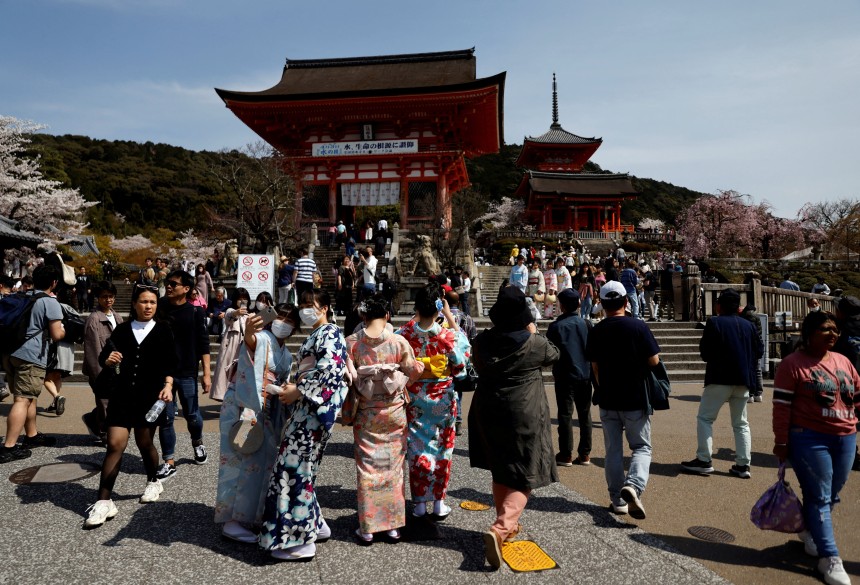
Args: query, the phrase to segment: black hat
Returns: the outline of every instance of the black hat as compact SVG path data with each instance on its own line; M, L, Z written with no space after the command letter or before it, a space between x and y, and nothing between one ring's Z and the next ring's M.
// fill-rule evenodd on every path
M509 286L502 289L495 303L489 312L489 316L495 327L504 332L511 332L525 329L529 323L533 322L534 318L526 302L526 298L523 292L517 288Z
M849 317L860 314L860 299L853 296L842 296L837 303L837 310L844 315Z
M558 293L558 301L564 305L569 305L573 303L573 301L579 302L581 299L581 297L577 290L571 288L566 289Z
M739 306L740 302L740 295L736 289L732 288L728 288L723 290L717 300L718 303L726 305L735 305Z

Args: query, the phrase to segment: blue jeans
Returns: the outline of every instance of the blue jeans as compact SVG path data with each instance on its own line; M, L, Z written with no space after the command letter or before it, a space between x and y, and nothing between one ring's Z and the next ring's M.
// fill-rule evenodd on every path
M611 411L600 408L600 414L603 430L605 449L605 476L611 501L617 505L623 505L624 501L620 496L620 490L626 485L631 485L640 495L644 490L648 481L651 458L651 436L650 417L645 410L625 411ZM625 477L623 436L625 436L632 453L629 469Z
M846 482L854 459L856 446L856 434L841 436L822 433L799 427L792 427L789 436L789 459L797 477L802 491L804 521L821 557L839 556L833 531L831 509L839 500L838 494Z
M591 296L587 296L581 299L580 317L584 319L591 319L591 312L593 304L593 300Z
M174 399L165 409L166 417L164 424L159 427L159 439L162 449L162 456L165 461L175 459L176 436L174 426L177 398L181 405L193 446L202 445L203 421L198 405L197 382L196 377L178 377L173 379Z
M631 293L627 293L628 304L632 315L635 319L639 317L639 308L638 295L636 291Z

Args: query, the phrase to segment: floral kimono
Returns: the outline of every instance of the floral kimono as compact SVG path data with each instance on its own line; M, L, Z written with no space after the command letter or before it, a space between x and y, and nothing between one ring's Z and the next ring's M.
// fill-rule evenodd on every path
M551 293L556 299L559 291L558 280L556 272L554 269L548 269L543 274L544 282L548 298ZM560 314L557 300L552 302L547 299L543 304L543 317L547 319L551 319L555 317L556 314Z
M334 423L342 406L347 390L345 379L347 356L344 339L337 325L326 323L316 328L301 346L297 358L300 364L315 362L313 366L297 379L297 386L301 396L294 405L283 432L279 450L266 495L260 539L260 546L266 550L285 549L315 542L323 521L315 490L315 481L319 464Z
M546 293L546 288L543 273L538 269L531 269L528 273L527 287L525 292L526 296L534 298L537 293Z
M406 338L415 353L416 359L424 364L424 370L418 381L408 386L409 402L407 407L408 433L408 459L411 497L415 503L445 500L450 475L455 436L456 396L453 386L454 377L461 378L466 375L465 366L470 350L464 335L460 335L435 323L427 330L422 329L413 319L397 332Z
M293 358L288 349L279 345L274 335L267 331L256 333L256 347L253 357L245 345L241 345L235 381L229 385L221 407L220 420L220 460L215 509L215 523L236 521L252 527L260 524L267 484L270 478L286 417L283 405L276 397L271 397L264 392L265 386L270 383L280 384L287 380ZM253 454L242 454L234 450L229 439L230 429L240 418L244 409L249 409L264 428L264 440L262 446Z
M568 269L563 266L561 266L555 269L558 284L558 291L560 292L566 289L573 288L572 279L571 275Z
M423 363L416 361L411 347L403 337L385 329L378 338L371 338L363 331L354 334L346 339L348 350L357 370L357 383L350 399L357 401L353 427L355 443L354 453L357 470L357 491L359 523L361 532L369 534L397 529L406 525L404 471L407 442L406 386L408 382L417 380L424 368ZM350 409L350 404L344 404L344 417Z

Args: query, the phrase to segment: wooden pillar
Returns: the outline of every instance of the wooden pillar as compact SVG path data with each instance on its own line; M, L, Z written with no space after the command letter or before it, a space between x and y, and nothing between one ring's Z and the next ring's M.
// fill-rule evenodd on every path
M408 218L409 198L408 183L405 172L404 174L402 171L400 181L400 224L401 228L409 228Z
M333 226L335 225L337 220L337 202L338 190L337 183L332 175L330 178L329 190L328 213L329 220Z
M579 211L578 206L574 206L573 210L574 214L574 216L573 227L574 231L579 231Z
M615 215L616 221L616 231L620 231L621 229L620 211L622 210L620 208L621 206L619 201L616 205Z

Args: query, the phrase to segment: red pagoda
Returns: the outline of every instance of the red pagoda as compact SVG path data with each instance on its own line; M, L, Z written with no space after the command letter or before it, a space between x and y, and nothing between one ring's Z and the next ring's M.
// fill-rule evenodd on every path
M226 105L242 121L286 157L289 165L298 171L301 222L325 225L353 218L356 207L400 204L400 226L451 224L451 194L469 185L464 158L497 152L503 142L503 110L504 72L487 78L477 78L474 48L461 51L310 60L287 60L279 84L260 92L240 92L215 89Z
M602 143L602 138L585 138L564 130L558 121L557 84L553 74L553 101L552 124L547 132L537 137L526 137L516 165L526 171L515 193L526 200L526 222L537 226L540 231L560 231L613 232L624 231L633 228L621 224L620 213L621 201L635 199L636 193L628 174L588 173L582 169Z

